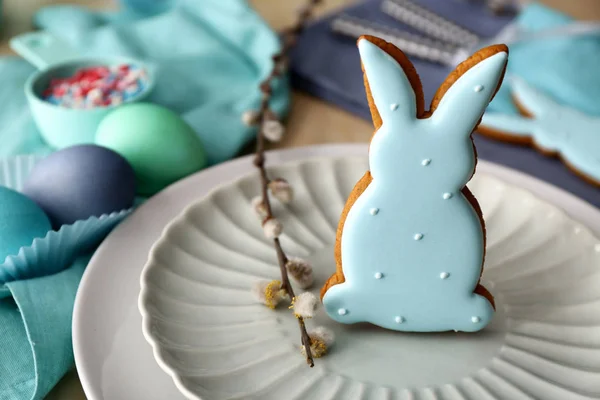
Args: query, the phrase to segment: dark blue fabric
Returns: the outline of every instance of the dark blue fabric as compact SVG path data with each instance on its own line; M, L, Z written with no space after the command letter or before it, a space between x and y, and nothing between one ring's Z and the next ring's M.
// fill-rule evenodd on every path
M331 33L330 22L338 14L334 14L316 22L305 31L292 55L292 83L296 88L335 104L346 110L363 118L371 120L364 89L359 57L355 40ZM475 134L475 141L479 158L517 169L558 186L580 197L600 208L600 189L586 183L566 168L559 160L542 156L532 149L491 140ZM478 2L469 2L457 0L413 0L484 37L492 37L511 21L511 16L498 17L489 12ZM435 92L450 71L450 68L412 58L423 83L426 105L430 102ZM382 0L369 0L339 12L404 30L412 30L382 12L380 6Z

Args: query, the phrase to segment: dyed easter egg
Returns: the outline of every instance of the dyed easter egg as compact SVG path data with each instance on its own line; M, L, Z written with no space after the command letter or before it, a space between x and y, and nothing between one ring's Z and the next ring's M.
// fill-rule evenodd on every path
M96 143L116 151L129 161L136 173L138 193L144 195L152 195L172 183L203 168L206 164L206 158L204 148L200 140L191 127L180 117L169 109L157 105L145 103L138 103L121 106L105 117L98 128L96 136Z
M21 247L32 245L33 239L44 237L51 228L51 224L49 219L41 208L32 200L22 194L8 188L0 186L0 264L4 262L5 258L10 255L16 255Z
M55 229L65 224L71 224L78 220L122 210L132 206L135 196L135 177L133 169L125 159L110 149L94 145L78 145L55 152L38 163L31 172L23 188L23 193L36 202L46 213L50 219Z

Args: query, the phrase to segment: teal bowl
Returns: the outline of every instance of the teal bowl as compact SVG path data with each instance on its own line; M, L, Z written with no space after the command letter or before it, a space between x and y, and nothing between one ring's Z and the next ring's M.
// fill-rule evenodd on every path
M25 85L25 93L35 122L44 140L52 147L58 149L80 144L93 144L97 128L105 116L115 109L118 105L88 109L75 109L53 104L44 100L42 94L49 85L52 78L61 78L72 76L78 69L94 66L111 66L125 63L135 65L145 70L148 76L148 83L144 91L129 99L126 104L144 100L148 97L153 88L155 80L154 68L137 60L121 57L108 58L107 57L95 58L75 59L52 65L33 74L27 81Z

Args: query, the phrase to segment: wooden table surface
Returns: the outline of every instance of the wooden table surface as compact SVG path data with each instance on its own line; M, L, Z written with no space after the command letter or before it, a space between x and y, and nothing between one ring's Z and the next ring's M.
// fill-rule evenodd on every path
M281 148L294 147L320 143L367 142L372 133L372 125L368 122L352 115L334 106L302 93L294 93L292 106L285 138L274 147ZM0 35L0 54L11 54L7 41L11 36L31 30L31 17L35 11L44 6L55 4L78 4L96 8L110 9L116 7L116 0L4 0L2 28ZM298 5L303 4L303 0L249 0L275 31L290 25L294 19L294 11ZM561 10L579 19L592 20L600 20L600 0L542 0L541 2ZM81 400L86 399L74 370L62 380L47 398L55 400ZM357 0L325 0L324 5L319 8L319 15L353 3Z

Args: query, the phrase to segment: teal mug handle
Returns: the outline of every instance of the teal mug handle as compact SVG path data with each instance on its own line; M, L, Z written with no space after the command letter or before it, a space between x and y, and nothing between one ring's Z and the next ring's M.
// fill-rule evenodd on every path
M82 57L72 47L62 40L47 32L43 31L37 31L16 36L10 40L9 45L14 51L40 70L44 70L53 65Z

